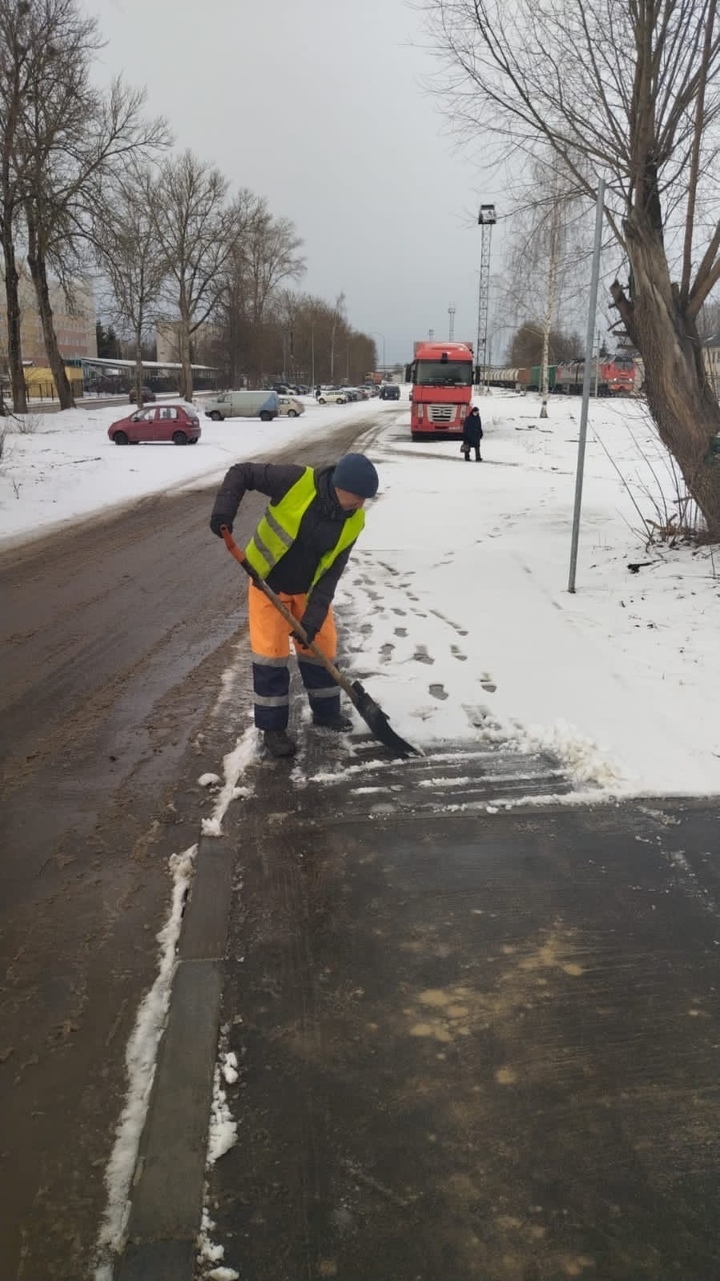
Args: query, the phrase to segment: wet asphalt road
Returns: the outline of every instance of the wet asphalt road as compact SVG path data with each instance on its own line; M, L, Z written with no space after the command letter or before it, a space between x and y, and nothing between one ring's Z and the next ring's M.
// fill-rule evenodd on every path
M214 1167L209 1189L213 1237L244 1281L559 1281L580 1276L585 1281L715 1281L720 1274L719 1152L720 814L717 805L640 804L533 812L444 814L442 785L413 812L411 797L424 763L405 764L401 813L387 803L397 778L358 775L340 784L291 785L281 764L258 768L255 799L235 815L236 885L225 970L222 1050L235 1052L241 1076L226 1089L239 1141ZM503 796L482 756L461 768L486 782L486 799ZM310 747L324 774L334 748ZM445 761L433 770L451 783L460 769Z
M500 748L461 758L384 765L366 742L357 749L357 773L335 785L326 776L347 749L310 731L301 737L302 780L281 762L253 768L253 798L232 806L225 824L233 891L224 972L221 1049L236 1051L241 1073L227 1095L239 1127L239 1144L217 1163L209 1183L213 1234L244 1281L559 1281L718 1280L718 1208L720 867L717 805L646 805L489 813L514 797L567 791L567 781L551 760L514 760ZM244 625L243 594L235 596L226 556L206 529L211 493L142 502L132 512L0 559L3 632L0 865L0 1281L79 1281L86 1273L104 1200L102 1178L123 1096L123 1053L140 997L156 973L156 934L167 910L167 856L192 844L213 798L195 784L247 724L246 707L231 700L215 713L220 677ZM343 452L357 427L308 459ZM178 1182L163 1207L169 1222L182 1196ZM421 786L446 771L447 788ZM470 777L462 794L451 780Z
M244 582L207 526L213 491L145 499L126 512L0 555L0 639L2 740L0 744L0 1115L0 1278L5 1281L76 1281L85 1274L104 1201L102 1178L124 1092L123 1055L140 998L155 976L158 931L167 910L167 858L197 841L201 789L194 782L203 769L219 765L205 760L207 726L234 640L244 627ZM320 464L351 448L365 426L356 420L311 447L293 450L292 459ZM249 496L238 533L250 533L263 501ZM236 729L236 709L228 708L222 726L226 746Z

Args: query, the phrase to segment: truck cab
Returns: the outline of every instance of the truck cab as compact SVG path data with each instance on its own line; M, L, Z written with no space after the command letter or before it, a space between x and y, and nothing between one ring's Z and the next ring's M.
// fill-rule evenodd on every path
M471 406L474 377L473 352L471 343L455 343L415 342L413 363L407 368L407 379L412 383L411 398L411 433L413 441L429 437L462 438L462 424Z

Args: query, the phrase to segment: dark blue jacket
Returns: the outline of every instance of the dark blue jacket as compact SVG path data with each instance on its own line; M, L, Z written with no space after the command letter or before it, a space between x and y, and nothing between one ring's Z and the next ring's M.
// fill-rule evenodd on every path
M463 443L473 447L478 446L483 436L483 431L479 412L471 412L466 417L463 423Z

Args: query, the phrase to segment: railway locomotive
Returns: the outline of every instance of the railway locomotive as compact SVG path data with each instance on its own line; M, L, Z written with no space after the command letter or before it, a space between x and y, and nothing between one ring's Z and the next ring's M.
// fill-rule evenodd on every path
M629 356L617 355L611 358L599 359L593 358L591 366L590 392L599 396L633 396L637 390L635 361ZM484 371L486 383L490 386L518 390L538 391L542 389L542 366L536 365L531 367L491 368ZM548 390L557 394L581 395L583 386L585 363L584 359L548 366Z

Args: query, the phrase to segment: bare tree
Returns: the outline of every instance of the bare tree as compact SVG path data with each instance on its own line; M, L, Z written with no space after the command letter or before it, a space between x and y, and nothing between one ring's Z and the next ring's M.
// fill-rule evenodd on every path
M22 205L26 223L28 264L35 290L48 361L58 393L61 409L72 407L74 400L55 331L47 270L50 236L53 223L67 224L56 198L59 173L66 183L67 158L65 153L67 141L88 127L96 97L89 85L88 70L90 57L100 46L96 21L79 15L74 0L36 0L27 7L32 26L41 28L32 33L37 44L26 94L20 104L20 142L26 166L22 195Z
M238 227L238 208L227 203L228 182L220 171L186 151L181 156L168 160L161 168L157 184L162 198L156 200L152 184L145 187L145 196L153 215L155 229L167 261L172 305L177 314L178 349L181 366L181 395L188 400L192 400L191 338L217 306L224 284L224 269L232 252Z
M19 276L16 254L16 238L23 193L26 187L29 159L23 144L23 109L34 78L37 55L37 27L32 6L25 0L0 0L0 238L2 242L7 318L7 358L14 412L27 412L27 398L23 372L21 342L21 313L19 295Z
M142 405L143 369L143 341L150 322L154 321L158 304L168 271L168 263L157 234L158 211L149 207L148 198L161 198L149 171L139 172L129 167L111 189L110 198L97 212L95 226L95 237L98 261L109 283L112 292L114 317L121 332L129 333L132 340L135 358L135 385L137 406ZM138 199L138 190L145 192L144 199Z
M704 516L710 538L720 539L720 472L713 442L720 428L720 410L705 373L697 326L699 311L720 276L720 222L713 210L718 152L720 33L716 20L718 0L579 0L515 0L510 21L503 0L428 0L427 6L440 53L456 74L451 108L461 128L494 133L524 153L536 151L540 143L551 146L579 191L595 199L598 176L607 180L606 219L629 267L627 284L616 279L610 291L628 335L643 357L648 403L662 439L676 459Z
M54 44L55 83L41 94L34 94L27 111L26 141L32 160L24 206L28 237L28 260L35 289L48 361L53 374L62 408L71 407L73 400L55 330L48 278L49 267L60 278L69 307L74 306L73 276L87 268L86 253L95 219L119 171L136 170L139 160L169 143L164 122L144 118L145 94L115 81L107 97L91 87L89 77L89 55L97 46L94 22L77 17L72 0L49 0L66 8L65 23Z
M511 367L533 366L542 364L546 341L544 326L541 322L530 320L523 323L516 331L512 337L508 362ZM552 365L583 357L584 348L583 341L579 334L569 333L553 328L547 336L547 358Z
M220 322L227 336L229 361L236 377L240 363L251 378L261 380L269 353L268 344L274 341L272 326L278 316L270 316L269 309L283 305L281 287L291 280L299 279L305 269L304 260L298 252L302 244L291 221L285 218L276 219L270 214L266 202L243 189L236 198L236 228L233 246L226 266L219 315Z
M26 247L48 359L63 409L72 405L73 399L55 329L48 272L51 267L63 282L69 307L74 304L69 280L80 266L89 209L95 205L104 180L128 155L165 141L162 122L146 124L142 117L143 96L116 83L107 97L90 84L90 63L100 44L96 21L81 14L76 0L0 0L0 235L2 239L8 319L8 362L16 409L26 409L21 347L18 254L19 243Z
M507 300L515 315L532 316L531 328L541 334L541 349L537 359L530 363L541 365L542 417L547 417L551 336L557 329L562 311L568 303L576 283L577 268L587 254L587 246L583 243L586 205L569 186L556 156L546 149L531 165L529 181L523 183L507 216L508 278Z
M253 323L262 324L267 304L281 284L292 279L298 279L305 271L305 262L299 253L302 243L291 220L287 218L273 218L264 200L259 200L239 239L239 245L251 290Z

